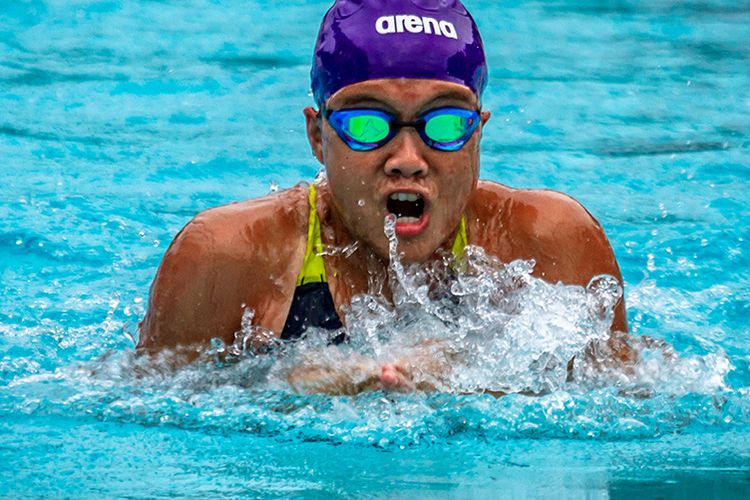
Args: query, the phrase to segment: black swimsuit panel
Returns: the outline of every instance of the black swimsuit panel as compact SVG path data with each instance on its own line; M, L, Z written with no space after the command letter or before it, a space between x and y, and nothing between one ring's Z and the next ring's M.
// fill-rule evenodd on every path
M292 304L281 336L281 340L295 340L301 337L307 328L314 327L330 330L342 329L343 325L338 316L327 282L313 282L300 285L295 288ZM330 341L334 344L340 344L346 340L346 334L342 332Z

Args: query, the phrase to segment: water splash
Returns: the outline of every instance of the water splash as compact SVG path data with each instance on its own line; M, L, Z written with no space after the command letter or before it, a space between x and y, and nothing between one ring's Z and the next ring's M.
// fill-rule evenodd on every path
M357 352L379 361L416 357L418 362L436 363L441 375L438 379L431 370L416 370L417 383L422 382L451 392L473 392L480 391L544 393L564 387L569 375L568 362L576 357L583 358L586 347L595 342L603 343L608 338L614 307L623 292L619 283L610 276L595 277L587 288L547 283L532 276L534 261L516 261L506 265L477 247L468 247L460 262L447 252L440 253L437 259L424 265L404 266L399 258L394 216L388 215L384 222L384 230L389 242L389 259L388 280L393 299L391 303L371 294L355 297L347 314L347 323L352 345Z
M449 439L459 434L468 438L497 439L524 436L624 439L651 437L693 428L740 428L750 423L747 388L729 388L724 379L733 366L720 349L702 356L682 356L654 340L634 338L640 361L623 369L600 369L611 355L607 342L614 308L623 291L612 276L597 276L585 287L548 283L533 276L534 261L503 262L470 245L460 260L445 251L426 264L403 265L399 257L394 218L387 218L383 227L389 241L390 263L380 277L392 294L381 294L376 288L354 298L345 316L350 342L337 347L328 343L338 333L312 329L301 341L289 343L277 340L273 333L254 324L254 311L246 307L234 343L227 345L217 340L191 364L179 362L189 352L164 352L152 360L127 351L115 351L101 359L46 371L41 367L8 381L0 411L38 415L92 415L99 419L181 427L363 444L383 447L415 445ZM438 392L399 394L381 392L373 381L381 364L408 360L416 386L437 388ZM324 383L336 383L341 391L359 395L337 397L299 393L308 388L293 377L300 366L317 371ZM497 399L483 392L510 393Z
M354 297L345 315L350 344L340 347L327 346L332 332L312 330L301 342L284 346L284 356L270 374L278 377L273 386L282 387L290 369L299 364L311 364L331 382L344 379L347 369L357 373L347 380L346 393L354 387L367 387L366 378L385 363L401 362L408 366L415 385L456 393L484 392L545 394L568 389L583 390L608 387L638 395L685 390L709 393L725 389L724 378L732 366L723 353L686 360L665 353L661 362L651 360L658 352L669 353L662 347L634 344L633 349L642 352L641 361L634 366L618 367L612 362L614 354L608 343L615 306L622 297L622 286L613 276L595 276L586 287L548 283L533 276L534 262L519 260L505 264L478 247L468 246L463 257L457 260L449 252L439 252L437 258L425 264L404 265L399 257L394 215L384 219L384 230L389 242L389 266L383 278L372 282L386 281L393 300L375 291Z
M360 241L355 241L351 243L343 246L323 245L322 249L316 255L337 257L348 258L356 252L360 247Z

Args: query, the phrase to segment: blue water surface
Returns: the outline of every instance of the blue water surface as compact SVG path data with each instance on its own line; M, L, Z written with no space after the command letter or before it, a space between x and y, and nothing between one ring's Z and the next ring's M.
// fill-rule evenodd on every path
M685 362L671 373L652 360L663 379L647 397L621 393L613 386L558 390L540 397L431 394L395 395L372 393L354 397L298 396L285 389L257 388L247 365L189 367L175 373L142 366L132 354L154 274L172 236L196 213L209 207L266 194L273 184L284 188L314 177L319 167L308 149L301 110L309 104L309 66L314 38L329 1L173 0L147 1L0 1L0 488L2 497L187 496L411 496L606 497L661 496L750 496L750 251L750 2L725 0L665 1L466 1L483 33L491 73L483 105L494 113L483 136L482 177L513 186L556 189L574 195L602 222L621 264L631 331L668 341Z

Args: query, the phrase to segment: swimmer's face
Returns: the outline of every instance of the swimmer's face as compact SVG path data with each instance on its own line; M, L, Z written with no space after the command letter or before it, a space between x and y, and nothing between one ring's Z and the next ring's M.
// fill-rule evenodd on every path
M404 254L404 262L421 262L427 260L441 246L449 247L462 215L478 181L481 129L490 116L488 111L481 114L481 122L467 143L457 151L440 151L427 146L413 127L402 128L390 142L372 151L355 151L349 147L313 108L306 108L307 130L314 155L325 165L335 214L355 238L367 244L382 258L388 257L388 242L384 232L384 219L390 212L399 215L396 226L399 242L398 251ZM413 121L431 110L446 107L454 107L475 110L479 107L477 96L465 86L442 81L415 79L382 79L362 82L342 88L327 101L326 108L332 110L368 108L380 110L395 116L399 121Z

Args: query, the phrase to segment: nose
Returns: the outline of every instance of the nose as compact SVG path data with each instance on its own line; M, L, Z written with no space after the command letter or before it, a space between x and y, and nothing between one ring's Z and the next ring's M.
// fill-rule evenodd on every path
M414 177L424 177L429 170L429 166L423 154L425 146L421 140L416 130L412 128L402 128L389 145L390 153L385 163L384 167L386 175L393 176Z

